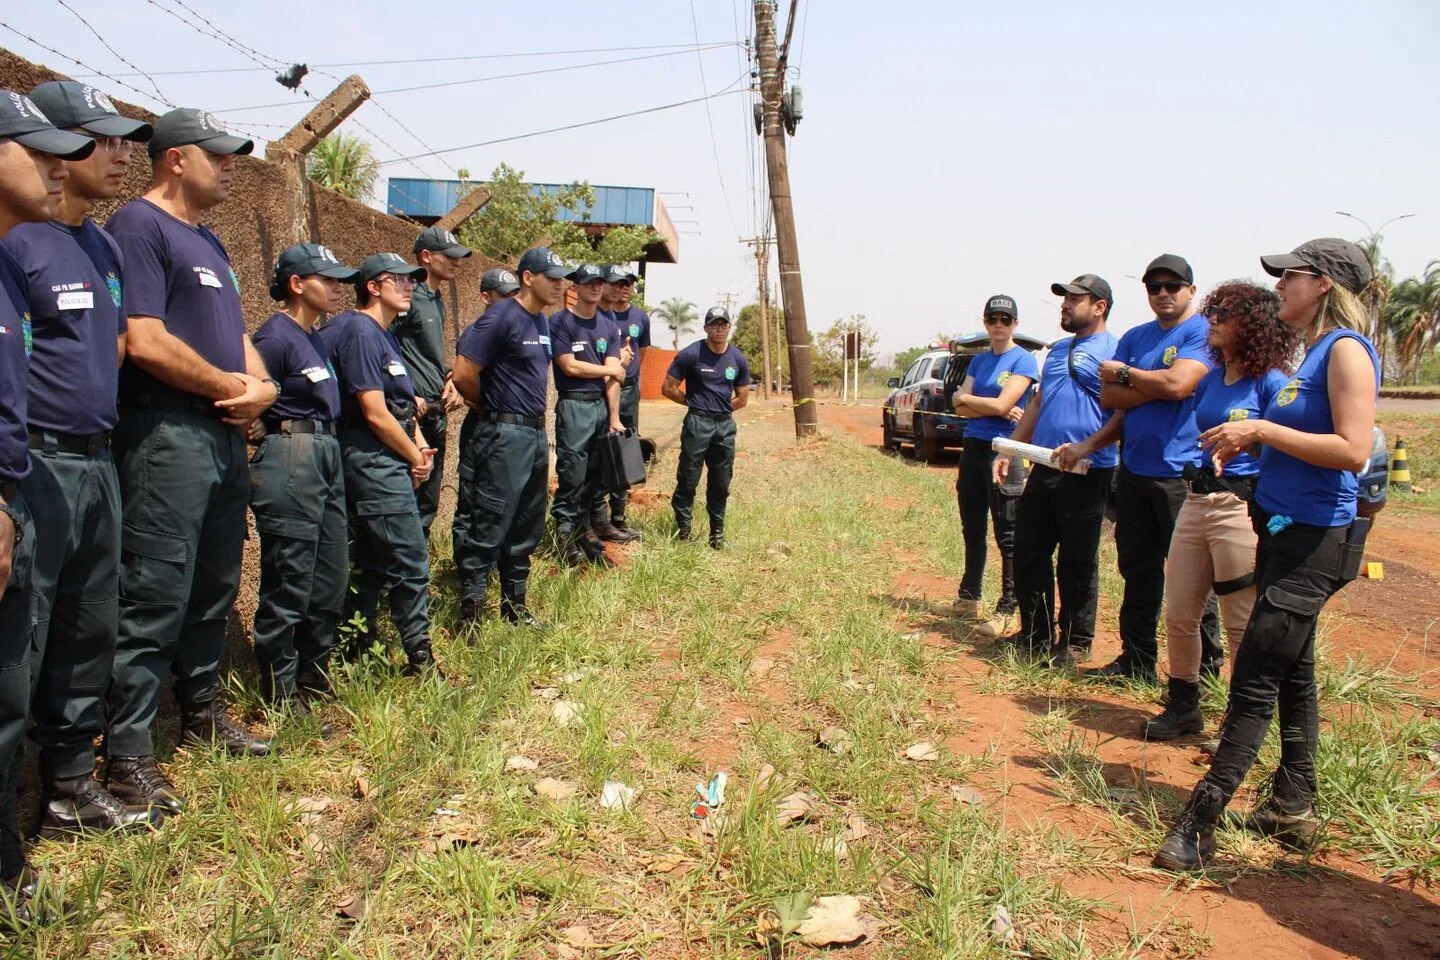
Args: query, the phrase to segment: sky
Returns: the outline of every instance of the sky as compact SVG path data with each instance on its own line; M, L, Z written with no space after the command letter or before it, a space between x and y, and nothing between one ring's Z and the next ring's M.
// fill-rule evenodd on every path
M1405 277L1440 259L1440 57L1440 4L1427 0L1232 2L1181 5L1129 2L893 3L799 0L788 81L803 88L804 118L788 147L808 324L817 335L838 319L863 313L886 353L925 343L936 334L976 330L985 298L1003 291L1018 299L1022 329L1044 337L1060 334L1050 283L1095 271L1116 289L1115 333L1150 319L1138 277L1151 257L1171 251L1191 260L1201 292L1227 278L1260 276L1258 258L1318 236L1363 237L1369 230L1335 212L1345 210L1378 227L1391 217L1414 214L1383 229L1385 255ZM0 45L71 75L86 73L70 56L115 79L86 78L121 98L163 110L151 84L121 60L148 72L165 98L275 138L304 114L306 100L282 88L247 55L176 20L188 6L261 58L321 65L426 57L428 64L322 67L333 74L360 73L378 96L355 115L381 159L404 157L660 106L732 88L740 93L594 126L384 165L385 175L451 177L463 165L478 179L504 161L534 180L654 187L681 229L680 264L651 267L646 300L684 297L704 309L730 294L738 306L757 299L753 248L738 242L764 229L763 145L752 124L744 42L753 35L752 7L741 0L638 0L619 5L552 0L545 4L428 4L405 10L370 0L314 5L275 0L65 0L105 41L56 1L6 5L0 20L65 55L56 55L0 27ZM404 93L385 90L624 59L630 61ZM305 86L322 97L334 81L312 73Z

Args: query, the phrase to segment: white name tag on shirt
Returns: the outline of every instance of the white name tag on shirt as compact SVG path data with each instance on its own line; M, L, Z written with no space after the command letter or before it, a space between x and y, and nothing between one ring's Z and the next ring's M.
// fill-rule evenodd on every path
M541 344L547 347L551 345L551 340L549 336L541 335L538 339Z
M321 367L315 367L303 371L304 376L312 383L318 383L330 379L330 375L328 369Z
M93 309L94 303L94 296L92 292L86 291L70 291L57 294L57 310L86 310Z
M583 351L586 345L587 344L581 343L572 343L572 352L578 353Z
M219 289L222 285L220 279L212 273L200 272L197 275L200 285Z
M402 376L406 375L406 367L401 363L393 360L386 368L388 373L393 376Z

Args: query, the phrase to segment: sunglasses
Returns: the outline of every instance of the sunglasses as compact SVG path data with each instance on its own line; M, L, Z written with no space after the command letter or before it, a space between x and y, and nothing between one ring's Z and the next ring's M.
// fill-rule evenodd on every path
M1319 272L1313 270L1295 269L1285 269L1282 279L1288 280L1295 276L1314 278L1321 276Z
M1182 281L1146 281L1145 286L1149 295L1154 296L1160 294L1162 290L1173 295L1177 294L1189 285Z
M1016 322L1015 319L1004 314L991 314L984 317L983 322L987 325L996 325L1011 326Z

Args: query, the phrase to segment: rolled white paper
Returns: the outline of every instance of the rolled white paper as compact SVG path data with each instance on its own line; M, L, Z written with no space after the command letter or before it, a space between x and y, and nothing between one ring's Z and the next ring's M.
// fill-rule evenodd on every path
M1053 449L1016 441L1003 437L997 437L992 440L992 448L998 453L1008 456L1019 456L1036 463L1040 463L1060 470ZM1067 472L1086 475L1090 466L1089 458L1083 458L1075 463Z

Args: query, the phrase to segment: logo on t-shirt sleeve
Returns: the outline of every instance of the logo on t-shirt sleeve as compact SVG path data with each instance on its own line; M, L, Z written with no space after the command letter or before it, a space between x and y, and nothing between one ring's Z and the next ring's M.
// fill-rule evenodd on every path
M735 381L737 374L737 367L730 365L724 369L724 375L727 381Z
M112 271L106 273L105 281L109 294L115 307L120 307L122 302L122 288L120 278Z
M999 386L1003 386L1012 376L1012 371L1005 371L998 375L995 382Z
M1173 345L1165 349L1162 356L1162 362L1164 366L1168 367L1172 366L1178 355L1178 347Z
M1303 381L1300 377L1292 380L1276 394L1276 404L1279 406L1286 406L1293 402L1297 397L1299 389Z
M629 326L629 337L634 338L639 337L641 333L641 326L637 323L631 323Z
M605 338L596 338L595 345L597 353L603 356L607 350L608 344L608 340Z

